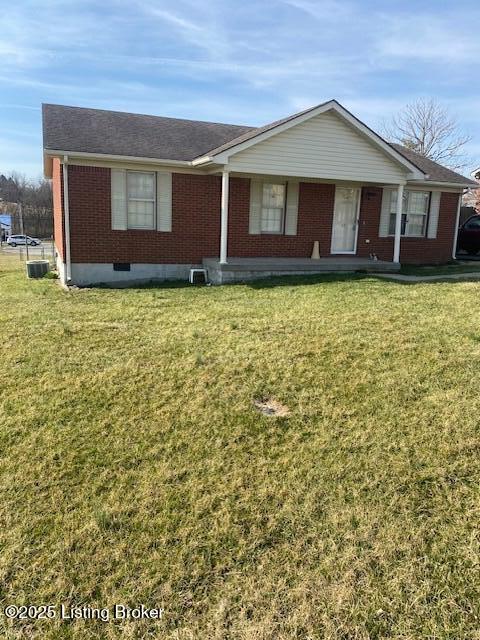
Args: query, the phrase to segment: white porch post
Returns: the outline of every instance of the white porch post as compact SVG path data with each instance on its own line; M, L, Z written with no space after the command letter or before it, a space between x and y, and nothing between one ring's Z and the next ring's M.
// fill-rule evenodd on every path
M404 186L400 183L397 190L397 204L395 224L394 249L393 262L398 263L400 262L400 250L401 228L402 221L403 201L403 196Z
M224 170L222 174L221 210L221 224L220 247L220 264L227 264L227 253L228 231L228 217L229 195L229 172Z

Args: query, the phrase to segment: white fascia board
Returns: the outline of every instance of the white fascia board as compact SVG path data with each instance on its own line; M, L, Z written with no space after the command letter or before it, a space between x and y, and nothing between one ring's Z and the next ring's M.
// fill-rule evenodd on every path
M400 164L410 172L409 179L425 179L426 174L393 148L376 133L351 114L335 100L332 100L269 130L259 134L220 153L212 156L208 155L197 158L191 163L194 165L212 162L219 164L227 164L230 156L250 147L327 111L333 110L345 120L354 128L360 132L399 164Z
M215 160L210 156L205 156L198 158L194 159L191 163L192 166L197 166L205 164L213 163L217 163L217 160Z
M468 183L454 183L423 180L425 181L409 181L406 186L424 187L435 187L438 191L443 187L450 189L457 189L458 191L462 191L466 188L471 189L476 189L480 188L480 184L476 186Z
M56 157L62 157L66 155L71 159L72 158L98 159L103 160L131 162L149 164L157 164L173 166L192 166L192 161L187 161L173 160L154 158L141 157L124 155L105 154L97 153L56 150L44 149L45 156Z

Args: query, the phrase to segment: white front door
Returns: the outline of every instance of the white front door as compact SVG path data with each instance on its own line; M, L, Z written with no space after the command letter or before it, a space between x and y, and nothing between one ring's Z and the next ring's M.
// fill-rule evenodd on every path
M355 188L337 187L335 191L335 200L332 230L331 253L350 254L355 254L356 250L358 226L358 221L360 198L360 188Z

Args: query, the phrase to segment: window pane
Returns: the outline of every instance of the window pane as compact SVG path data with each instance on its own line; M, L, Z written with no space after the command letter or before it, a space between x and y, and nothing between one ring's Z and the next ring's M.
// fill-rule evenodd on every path
M128 198L152 199L153 200L155 196L154 185L154 175L150 173L128 172L127 174L127 178Z
M394 235L395 233L395 229L396 215L395 213L391 213L390 215L389 226L389 235Z
M409 191L408 194L408 214L427 214L428 210L429 198L429 192L423 192Z
M129 200L128 205L128 228L143 228L150 229L154 228L154 202Z
M412 236L420 236L424 235L424 227L426 216L424 215L413 215L409 214L408 217L407 234L405 235Z
M275 208L262 208L261 225L261 231L268 233L281 233L282 229L283 209Z
M397 205L397 199L398 193L395 189L391 193L390 212L392 213L396 213ZM407 210L407 206L408 192L404 191L403 194L403 211L405 214Z
M389 229L389 235L395 235L395 231L396 215L397 214L394 213L390 214ZM405 235L406 222L407 218L406 214L402 214L401 229L401 235Z
M285 186L281 184L263 184L263 207L284 207L285 191Z

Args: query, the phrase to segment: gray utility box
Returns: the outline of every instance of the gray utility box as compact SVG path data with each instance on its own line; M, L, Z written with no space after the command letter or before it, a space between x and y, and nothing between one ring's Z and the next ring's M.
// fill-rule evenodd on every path
M26 262L27 277L32 278L40 278L50 271L50 266L48 260L30 260Z

